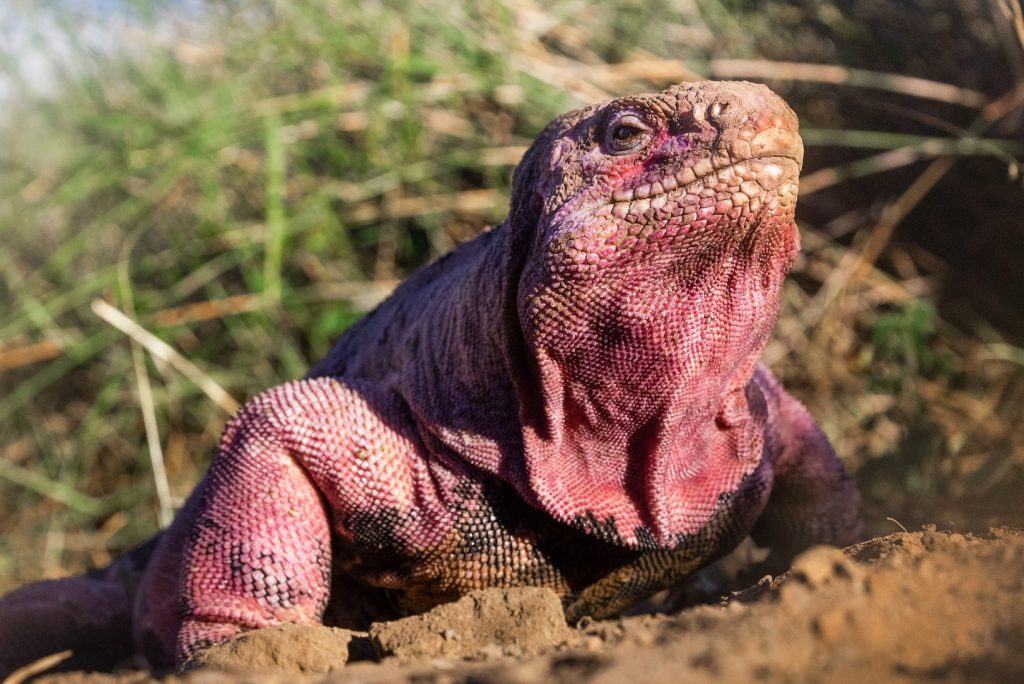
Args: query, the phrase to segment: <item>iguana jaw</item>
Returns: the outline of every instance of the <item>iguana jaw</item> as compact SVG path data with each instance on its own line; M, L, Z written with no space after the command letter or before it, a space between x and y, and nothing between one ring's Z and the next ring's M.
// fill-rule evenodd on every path
M654 179L629 186L621 186L612 191L611 198L615 204L636 200L651 199L680 189L684 192L698 192L703 186L715 185L716 181L729 179L735 176L743 178L749 174L752 166L757 166L758 181L763 182L782 177L784 173L784 167L790 167L799 172L800 161L792 155L780 154L770 154L734 161L732 157L718 155L701 159L694 163L683 166L673 173L664 173Z
M693 176L694 169L703 170L703 163L683 167L675 173L663 176L661 181L657 180L630 188L619 188L612 193L613 202L605 202L593 212L594 217L611 216L617 219L633 218L633 222L667 206L676 206L686 222L687 198L705 198L709 196L707 191L714 192L717 201L724 201L723 193L729 195L729 201L734 207L751 203L750 210L757 211L768 194L774 193L783 198L795 197L800 163L792 157L774 155L749 159L714 169L687 182L681 182Z

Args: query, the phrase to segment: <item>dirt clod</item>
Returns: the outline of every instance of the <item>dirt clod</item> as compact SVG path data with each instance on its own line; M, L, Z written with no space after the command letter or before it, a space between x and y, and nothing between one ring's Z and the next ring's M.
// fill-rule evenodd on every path
M493 589L473 592L453 603L441 605L424 614L390 622L371 624L370 636L381 656L394 656L402 660L428 656L437 656L486 659L501 655L535 654L574 639L575 634L566 624L560 600L551 590L535 588Z
M806 551L795 559L790 574L793 580L801 582L811 587L818 587L835 580L850 579L857 573L852 562L846 557L840 549L824 546L816 546Z
M295 673L327 673L344 666L348 659L351 641L358 634L348 630L321 626L280 625L276 627L243 633L227 642L209 649L198 656L191 665L223 670L268 671Z

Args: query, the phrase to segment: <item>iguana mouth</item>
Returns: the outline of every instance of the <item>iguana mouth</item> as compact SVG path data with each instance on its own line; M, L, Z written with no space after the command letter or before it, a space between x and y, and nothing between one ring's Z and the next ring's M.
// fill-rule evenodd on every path
M745 165L759 163L764 165L763 170L771 174L772 165L791 164L799 168L799 163L794 157L786 155L763 155L736 162L729 158L721 159L719 164L714 157L702 159L691 165L683 167L673 174L664 174L661 179L630 187L619 187L612 191L612 201L617 202L626 202L638 199L650 199L681 188L692 189L688 187L695 184L708 185L707 181L716 174L722 179L722 174L730 169L742 177L746 172ZM775 173L776 177L781 176L783 170L779 167ZM726 174L725 178L732 177Z
M660 179L634 186L615 189L612 194L612 203L605 204L600 214L609 214L620 219L645 213L650 209L658 210L667 205L672 198L682 198L686 196L700 196L704 190L713 190L715 194L726 193L734 205L744 204L777 190L786 182L796 183L800 166L798 159L787 155L766 155L746 159L738 162L727 161L717 168L712 158L703 159L694 164L664 175Z

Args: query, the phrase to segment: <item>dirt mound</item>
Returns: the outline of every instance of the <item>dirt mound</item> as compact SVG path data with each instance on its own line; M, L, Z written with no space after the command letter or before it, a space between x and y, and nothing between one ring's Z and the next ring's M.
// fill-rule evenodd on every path
M394 656L403 661L434 657L457 658L485 658L500 655L520 656L539 653L575 640L575 634L566 624L560 600L552 590L538 588L498 589L472 593L453 603L437 607L426 614L371 626L370 635L380 656Z
M359 634L348 630L321 626L312 627L293 625L281 625L276 627L245 633L227 642L202 653L190 666L197 669L203 667L220 670L255 671L275 671L295 673L327 673L344 666L355 648L367 640Z
M287 627L251 633L214 650L184 680L192 684L249 681L256 670L260 681L293 681L303 676L319 681L469 681L516 682L537 680L611 682L639 679L652 682L785 681L1024 681L1024 662L1018 656L1024 648L1024 532L997 528L982 536L929 530L894 534L841 550L816 546L798 557L786 575L763 578L757 585L727 597L718 605L704 605L673 615L648 615L593 622L572 630L565 624L555 595L542 589L483 590L421 616L374 625L368 635L321 627ZM114 675L63 674L45 678L48 682L146 682L137 671ZM349 662L368 658L383 658L380 662Z

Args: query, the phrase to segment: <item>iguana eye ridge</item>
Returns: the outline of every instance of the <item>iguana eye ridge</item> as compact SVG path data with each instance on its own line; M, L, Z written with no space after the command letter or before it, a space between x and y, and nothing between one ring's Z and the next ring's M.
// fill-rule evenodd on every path
M649 139L650 130L640 117L631 113L625 113L612 119L606 129L606 147L611 154L626 154L640 149Z

